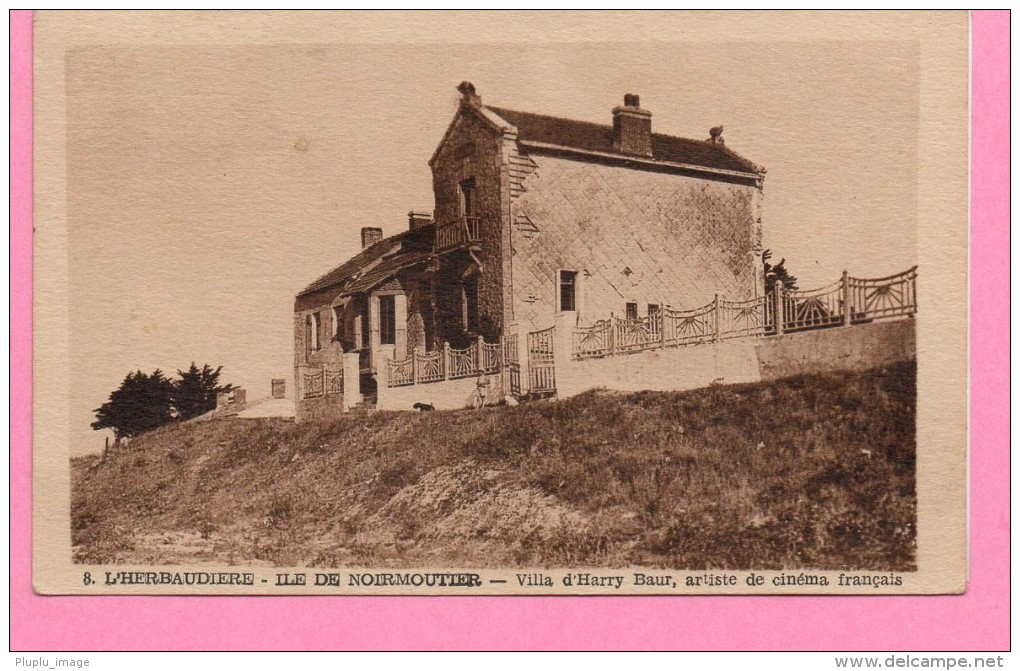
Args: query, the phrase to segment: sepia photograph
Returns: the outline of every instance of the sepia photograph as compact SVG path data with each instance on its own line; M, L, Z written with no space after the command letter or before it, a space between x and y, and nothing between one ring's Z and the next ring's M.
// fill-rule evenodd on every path
M967 13L671 14L674 40L555 39L556 13L534 19L552 31L548 40L498 35L498 21L531 13L458 14L224 13L41 12L36 19L36 589L44 593L842 594L959 593L966 587ZM429 40L415 21L463 20L463 40ZM393 28L393 36L359 39L366 26Z

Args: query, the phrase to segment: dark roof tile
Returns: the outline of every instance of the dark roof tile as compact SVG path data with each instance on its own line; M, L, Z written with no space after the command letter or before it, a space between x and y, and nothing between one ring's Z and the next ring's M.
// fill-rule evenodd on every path
M298 297L340 284L350 279L374 263L388 254L395 253L400 250L400 238L406 233L402 233L382 240L371 245L344 263L318 278L298 293Z
M517 128L519 141L543 143L581 150L615 154L625 157L613 148L613 130L611 126L486 106L490 110ZM761 171L758 166L720 144L653 133L652 138L652 150L654 160L688 164L715 169L755 173Z
M348 295L365 292L388 279L400 271L428 260L432 254L428 251L422 250L416 250L400 254L384 261L368 270L343 289L343 293Z

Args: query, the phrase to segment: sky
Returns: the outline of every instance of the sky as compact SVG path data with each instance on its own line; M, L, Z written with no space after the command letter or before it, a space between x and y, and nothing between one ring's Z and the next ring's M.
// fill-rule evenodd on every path
M268 396L272 377L284 377L293 391L293 297L303 286L360 250L359 228L376 225L390 235L406 228L408 210L432 210L431 174L427 162L456 111L459 81L471 80L485 104L608 124L626 92L639 94L657 132L701 139L722 123L727 146L766 168L763 220L764 242L807 289L834 281L845 267L853 276L884 276L912 267L917 257L919 58L915 41L859 41L513 45L401 44L80 47L66 54L69 263L72 375L72 455L102 449L103 435L88 428L94 412L129 371L184 370L192 361L223 366L223 381L245 386L250 399Z

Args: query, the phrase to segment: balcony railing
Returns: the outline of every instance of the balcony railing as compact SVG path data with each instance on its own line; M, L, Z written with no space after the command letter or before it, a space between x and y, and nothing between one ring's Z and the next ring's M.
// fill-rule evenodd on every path
M478 217L463 217L459 220L438 226L436 231L435 246L435 251L443 251L465 245L477 245L480 241L480 226Z

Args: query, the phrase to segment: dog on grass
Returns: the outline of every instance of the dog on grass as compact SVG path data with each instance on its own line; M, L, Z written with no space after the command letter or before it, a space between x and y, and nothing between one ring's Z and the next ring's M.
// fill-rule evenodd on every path
M416 402L412 407L420 412L430 412L435 410L433 405L420 402Z

